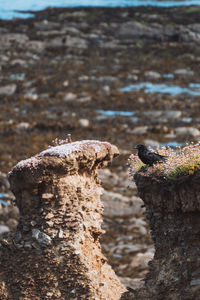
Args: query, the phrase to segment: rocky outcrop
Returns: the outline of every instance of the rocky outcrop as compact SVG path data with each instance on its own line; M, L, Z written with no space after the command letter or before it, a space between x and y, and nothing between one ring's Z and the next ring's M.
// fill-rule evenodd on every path
M147 24L143 24L139 22L127 22L129 23L122 24L119 29L119 35L123 40L123 38L142 39L151 40L153 39L159 41L172 41L191 42L199 44L200 40L200 31L199 24L192 24L188 26L178 25L174 26L170 25L162 25L157 23Z
M135 174L135 179L139 193L145 204L147 212L146 212L149 222L152 236L155 246L155 255L153 260L149 262L149 272L146 277L144 286L140 289L126 294L121 299L150 299L154 300L159 299L174 300L178 299L185 300L193 299L195 300L199 299L200 291L200 243L199 239L200 229L200 187L199 183L200 179L200 170L189 176L183 176L173 181L163 180L156 178L141 172Z
M114 300L119 299L121 294L125 289L122 285L102 254L99 242L99 238L102 233L101 225L102 205L100 198L102 191L97 175L97 169L102 167L119 153L117 148L109 143L96 141L81 141L52 147L42 152L38 155L20 162L15 166L9 174L11 188L16 198L16 203L20 211L19 224L15 233L10 234L1 241L0 253L1 257L0 268L0 299L90 299L101 300L105 299Z

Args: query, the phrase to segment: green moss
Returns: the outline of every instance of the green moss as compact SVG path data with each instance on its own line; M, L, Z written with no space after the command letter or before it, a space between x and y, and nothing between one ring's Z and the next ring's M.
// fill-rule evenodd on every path
M172 169L172 170L168 175L167 177L170 179L175 179L181 175L193 175L196 170L199 169L200 165L200 156L196 155L198 156L192 157L191 155L190 160L189 160L180 165L175 167L175 169Z
M200 145L199 143L195 145L194 144L188 145L181 149L178 146L175 150L171 148L166 148L164 147L158 150L159 154L166 156L167 160L165 162L157 163L150 167L146 165L141 169L141 162L138 157L138 156L134 154L130 156L130 165L132 172L141 172L145 169L146 175L157 177L162 177L169 180L175 180L182 176L193 175L195 171L200 168Z

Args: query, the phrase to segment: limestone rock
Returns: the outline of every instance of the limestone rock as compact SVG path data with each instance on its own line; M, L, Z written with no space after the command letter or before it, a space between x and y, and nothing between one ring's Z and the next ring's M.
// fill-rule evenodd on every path
M132 131L132 133L138 135L136 134L141 135L142 135L146 134L148 130L148 126L137 126L139 127L135 127Z
M31 125L27 122L20 122L20 123L16 125L17 132L18 131L28 131L26 130L30 129Z
M9 232L9 227L5 225L0 225L0 235L6 232Z
M177 127L175 130L175 134L179 136L191 136L193 137L200 136L200 132L197 128L191 127Z
M130 22L128 23L122 24L120 29L119 30L119 35L124 38L137 38L141 37L146 38L152 38L160 40L163 38L163 30L162 25L158 24L151 24L151 26L145 25L138 22Z
M144 73L145 77L152 79L160 79L161 77L160 73L153 71L147 71Z
M82 38L76 37L67 36L65 37L61 36L63 37L57 37L51 40L49 40L46 44L46 46L55 47L59 47L61 46L73 48L86 49L88 48L88 44L86 40Z
M194 72L192 70L188 69L178 69L174 71L175 76L176 75L183 76L193 76L194 74Z
M42 30L47 31L59 28L60 26L60 24L58 23L46 20L41 21L43 22L34 22L34 27L38 29L36 30Z
M74 93L70 92L66 94L64 98L64 101L69 102L67 101L72 101L77 99L77 95Z
M78 124L79 122L80 127L85 128L89 127L90 123L88 119L79 119Z
M8 33L0 35L0 48L5 49L10 47L14 43L15 43L20 46L23 46L29 39L27 35L19 33Z
M104 204L104 215L111 216L118 216L133 215L144 212L142 211L144 210L140 207L143 205L143 201L138 197L134 196L130 198L122 195L121 194L109 191L104 191L104 192L101 198Z
M10 84L5 86L0 87L0 95L7 95L9 96L14 94L17 88L17 85L13 83L14 84Z
M86 140L86 141L75 142L53 147L43 151L38 155L20 162L9 173L11 188L16 198L16 203L20 211L19 224L16 231L0 242L0 299L14 299L15 295L20 299L66 299L117 300L125 289L107 262L101 251L99 240L102 233L101 225L102 205L100 198L102 191L97 174L97 169L101 168L119 154L117 147L106 142Z
M200 170L197 170L193 175L183 176L173 181L154 178L142 172L138 172L134 176L139 193L145 204L146 208L146 212L155 246L155 254L153 260L149 262L149 271L146 275L144 285L140 288L125 294L120 299L135 299L152 300L157 299L172 300L181 299L185 300L190 299L198 300L200 291L199 275L200 265L199 257L200 253L199 237L200 203L200 188L199 184L200 174ZM139 254L136 261L132 263L133 267L140 261Z

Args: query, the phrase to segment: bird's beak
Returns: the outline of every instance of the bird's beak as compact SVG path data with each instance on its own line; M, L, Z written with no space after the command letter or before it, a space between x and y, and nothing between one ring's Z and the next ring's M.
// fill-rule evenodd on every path
M134 146L133 149L137 149L137 146Z

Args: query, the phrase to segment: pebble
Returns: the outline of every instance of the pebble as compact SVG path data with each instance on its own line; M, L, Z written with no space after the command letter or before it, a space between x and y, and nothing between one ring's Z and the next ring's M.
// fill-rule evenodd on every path
M12 218L8 219L8 221L6 223L9 228L9 229L13 230L17 227L18 221L16 219Z
M99 82L108 83L110 83L115 82L117 78L113 76L99 76L101 77L95 79Z
M34 101L36 101L38 98L38 93L37 95L36 90L37 89L33 88L29 90L24 94L24 98L27 99Z
M122 38L130 38L134 39L143 38L156 39L160 39L164 37L163 34L163 30L162 25L154 23L153 26L149 26L145 24L143 24L139 22L129 22L121 25L119 29L119 36Z
M0 95L5 95L9 96L14 94L16 92L17 86L17 85L13 83L14 84L9 84L5 86L0 87Z
M91 122L87 119L79 119L79 122L78 120L80 127L85 128L89 127L90 123Z
M67 101L72 101L77 99L77 95L74 93L70 92L66 94L64 98L64 101L69 102Z
M46 234L42 232L38 229L34 229L36 228L32 229L32 237L35 238L40 245L47 246L51 245L52 241L51 237Z
M195 137L200 136L200 132L199 129L192 127L177 127L175 130L175 134L178 136L190 136Z
M82 103L89 102L93 99L92 98L88 93L82 93L78 99L78 102Z
M148 130L148 126L137 126L139 127L135 127L132 131L132 133L138 135L142 135L146 134Z
M143 235L147 235L147 229L143 226L141 226L140 225L139 230L142 236Z
M191 123L192 122L192 118L190 117L183 117L185 118L181 118L181 121L184 123Z
M176 75L183 76L193 76L194 74L194 72L192 70L188 69L178 69L174 71L175 76Z
M82 75L77 78L81 81L88 81L89 80L89 76L85 75Z
M139 103L141 104L145 103L145 99L141 97L139 97L138 100Z
M30 50L36 51L41 53L45 48L46 46L44 42L42 41L28 41L27 44L27 48Z
M34 27L40 30L51 30L56 29L60 27L60 24L56 22L52 22L45 19L46 20L44 20L40 22L34 22Z
M67 80L66 79L63 83L64 88L65 87L69 86L69 81Z
M0 225L0 234L2 234L6 232L9 232L10 230L8 226L4 225Z
M137 268L144 269L148 267L148 262L153 259L154 254L154 250L155 249L151 248L149 250L144 253L137 253L132 260L131 265L132 268Z
M27 67L27 62L25 60L21 59L15 59L13 60L9 63L13 66L17 66L18 64L18 66Z
M174 132L173 131L163 136L167 139L171 139L172 140L176 138L176 136Z
M63 28L62 26L62 31L64 31L64 32L69 34L70 35L78 35L76 36L81 35L80 29L79 31L77 28L68 26L64 26Z
M139 251L144 250L144 245L138 244L130 244L126 243L124 244L118 244L118 245L111 248L111 252L113 253L120 254L129 254L134 252L138 252Z
M133 197L128 197L121 195L123 194L113 192L111 191L106 191L106 189L101 197L101 199L104 204L104 215L111 216L118 216L131 215L135 215L139 213L143 213L144 209L140 207L143 205L143 201L138 197L132 196Z
M68 36L66 40L65 45L67 47L78 48L83 49L87 49L88 47L87 41L81 38L77 37L70 37Z
M182 112L181 111L177 111L167 110L164 112L164 116L169 119L173 119L180 118L182 114Z
M193 279L192 279L190 283L192 287L193 286L198 286L199 288L200 284L200 278L195 278Z
M138 79L138 76L134 74L129 74L127 78L130 80L135 81L139 80Z
M122 284L124 284L126 287L131 288L134 290L134 289L138 289L142 287L143 285L143 280L142 282L141 278L133 278L135 279L128 277L119 277L120 280Z
M161 110L157 111L145 111L144 110L143 115L149 118L157 118L161 116L162 116L163 112L164 111L159 111Z
M101 48L110 49L123 48L123 46L121 45L119 45L119 41L117 40L111 40L113 41L105 42L101 43L100 46Z
M58 233L58 237L61 238L65 237L64 236L63 230L61 228Z
M161 74L157 72L153 71L148 71L144 73L145 77L152 79L160 79L161 78Z
M46 46L49 47L60 47L62 46L72 48L87 49L88 47L87 41L84 39L77 37L72 37L67 35L65 36L57 36L56 38L52 39L47 42L46 41Z
M10 188L10 184L7 178L7 174L4 173L0 171L0 180L1 190L4 186L5 189L9 189ZM2 198L2 193L1 196ZM5 193L4 194L5 196Z
M104 85L103 88L104 92L108 95L110 94L110 86L108 85Z
M20 45L22 45L26 43L29 39L27 35L18 33L9 33L5 34L1 34L0 37L0 48L5 48L10 47L14 44L13 43Z
M16 129L19 131L28 131L26 130L30 129L31 126L30 123L26 122L22 122L16 125Z

